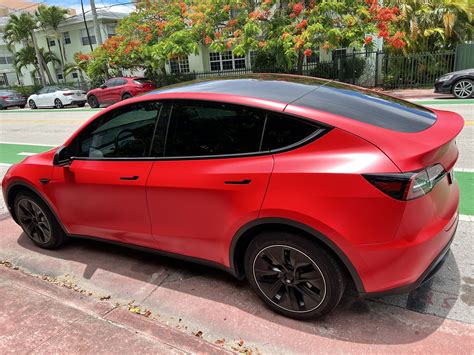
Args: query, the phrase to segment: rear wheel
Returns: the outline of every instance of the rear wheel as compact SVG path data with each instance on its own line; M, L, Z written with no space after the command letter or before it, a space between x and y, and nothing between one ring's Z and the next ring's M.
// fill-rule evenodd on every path
M453 88L453 94L456 98L460 99L464 99L472 97L474 92L474 83L472 80L468 79L462 79L457 82L456 83Z
M93 108L98 108L100 105L96 96L92 95L90 96L89 96L87 100L90 107Z
M54 100L54 102L55 108L60 109L64 107L64 106L61 100L57 98L57 99Z
M128 93L125 93L124 95L123 93L122 100L124 100L128 99L132 97L132 95Z
M339 302L344 291L344 278L337 261L325 250L303 237L292 233L275 231L262 233L251 242L246 252L245 259L245 269L247 278L256 292L273 310L286 316L302 320L320 317L330 312Z
M37 109L37 107L34 101L35 100L30 99L28 103L30 108L33 109Z
M52 249L57 247L64 243L66 236L56 219L46 204L42 200L32 193L24 191L26 192L20 192L16 197L14 202L15 214L21 226L25 233L34 243L42 248L48 249Z

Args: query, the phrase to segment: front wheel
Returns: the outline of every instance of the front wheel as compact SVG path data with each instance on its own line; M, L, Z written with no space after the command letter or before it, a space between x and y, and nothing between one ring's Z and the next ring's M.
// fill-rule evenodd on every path
M468 79L461 79L460 81L456 82L456 83L453 88L453 94L456 98L461 99L465 99L469 98L473 96L474 90L474 83L472 80Z
M317 244L303 237L292 233L275 231L262 233L252 240L246 252L245 259L245 267L246 275L255 292L275 311L289 317L302 320L306 320L323 316L328 313L339 303L345 288L343 275L338 263L331 254Z
M55 98L54 103L55 108L60 109L64 107L64 106L61 100L60 99L56 99Z
M17 219L22 228L31 241L42 248L49 249L53 249L64 243L66 238L65 234L54 216L46 204L38 197L32 193L24 191L26 192L20 192L16 197L14 203L14 208Z
M30 108L33 109L37 109L37 107L34 101L35 100L30 99L28 103Z
M122 100L124 100L128 99L132 97L132 95L128 93L125 93L124 95L123 93Z

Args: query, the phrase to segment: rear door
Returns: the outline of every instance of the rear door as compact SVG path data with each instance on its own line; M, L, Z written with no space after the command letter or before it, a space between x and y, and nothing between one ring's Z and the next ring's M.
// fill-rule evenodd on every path
M163 250L209 260L226 264L230 239L244 223L257 218L269 180L273 166L273 156L259 154L266 113L259 110L229 104L198 101L175 101L164 106L156 132L153 155L162 158L155 161L147 183L147 198L152 226L152 232L159 248ZM169 123L164 120L169 117ZM165 138L165 131L169 132Z

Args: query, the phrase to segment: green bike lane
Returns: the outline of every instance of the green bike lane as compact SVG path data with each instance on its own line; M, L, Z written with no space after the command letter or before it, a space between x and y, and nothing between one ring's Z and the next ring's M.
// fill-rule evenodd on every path
M52 148L55 146L39 145L4 143L0 143L0 165L7 165L16 163L22 160L27 156L43 152ZM455 176L460 187L461 194L460 209L460 213L466 215L474 215L474 171L455 171Z

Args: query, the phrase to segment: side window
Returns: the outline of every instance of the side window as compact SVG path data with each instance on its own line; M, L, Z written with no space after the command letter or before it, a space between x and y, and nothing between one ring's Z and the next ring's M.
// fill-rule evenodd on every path
M128 82L127 81L126 79L116 79L116 81L115 86L119 86L124 85Z
M116 79L110 79L105 82L106 87L111 87L116 86Z
M178 101L173 104L170 120L165 151L165 156L172 157L206 156L251 153L259 151L265 118L265 112L242 106L220 103L192 101Z
M293 117L289 117L281 114L273 113L268 113L268 116L261 150L266 151L283 148L299 142L312 134L319 129L319 127Z
M112 111L91 123L78 137L73 144L72 149L76 152L75 156L95 159L110 158L145 157L149 154L156 121L162 104L155 102L148 102L146 103L139 103L121 107Z
M45 87L41 89L38 93L39 94L44 94L48 93L49 87Z

